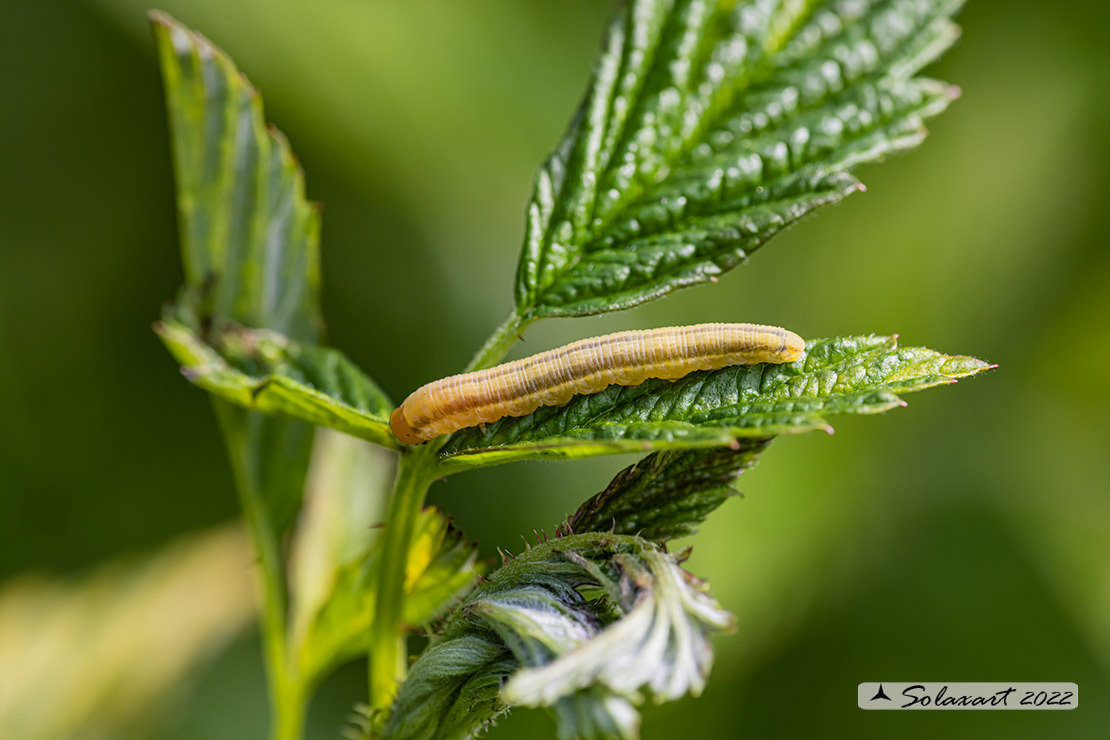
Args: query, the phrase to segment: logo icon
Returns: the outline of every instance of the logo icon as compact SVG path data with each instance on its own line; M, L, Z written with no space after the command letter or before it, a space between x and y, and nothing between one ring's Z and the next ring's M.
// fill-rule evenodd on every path
M892 701L892 699L886 695L883 689L883 685L880 683L877 693L871 698L871 701L882 699L888 701Z

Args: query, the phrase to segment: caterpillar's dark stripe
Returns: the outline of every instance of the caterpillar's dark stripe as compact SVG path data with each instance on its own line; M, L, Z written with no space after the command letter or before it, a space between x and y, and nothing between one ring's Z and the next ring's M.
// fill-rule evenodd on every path
M524 416L539 407L566 404L574 395L595 393L612 384L634 386L649 378L676 379L694 371L760 363L782 363L796 360L804 350L804 341L797 335L783 328L762 325L715 323L615 333L574 342L566 346L476 372L453 376L427 384L413 392L391 416L391 427L400 440L411 445L463 428L493 421L506 416Z

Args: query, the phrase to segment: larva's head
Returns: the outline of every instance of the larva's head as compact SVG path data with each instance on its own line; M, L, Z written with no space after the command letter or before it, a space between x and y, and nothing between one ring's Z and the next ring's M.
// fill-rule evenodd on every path
M390 425L394 433L401 442L411 445L419 444L426 441L415 433L405 418L403 412L403 407L399 407L391 414L390 421Z
M800 358L805 350L805 341L798 335L793 332L786 330L784 347L781 353L783 358L781 362L792 362Z

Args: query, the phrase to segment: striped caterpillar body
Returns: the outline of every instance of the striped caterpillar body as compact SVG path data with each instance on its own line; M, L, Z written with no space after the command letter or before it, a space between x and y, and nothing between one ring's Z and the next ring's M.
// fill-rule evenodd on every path
M577 341L565 346L491 368L441 379L418 388L394 411L389 422L396 436L405 444L417 444L458 429L488 423L507 416L516 417L529 414L539 407L564 405L576 394L595 394L610 385L635 386L650 378L677 379L697 370L719 369L726 366L794 362L805 350L804 339L783 328L753 324L708 323L696 325L620 332Z

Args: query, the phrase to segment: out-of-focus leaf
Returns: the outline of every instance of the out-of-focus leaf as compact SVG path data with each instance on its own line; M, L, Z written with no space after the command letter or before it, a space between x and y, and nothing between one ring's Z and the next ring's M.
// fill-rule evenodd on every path
M678 567L672 557L637 537L593 533L562 537L537 546L505 564L471 594L450 619L443 633L414 664L377 736L392 740L447 740L471 737L511 705L549 706L558 721L560 738L634 738L640 722L634 705L644 700L646 691L659 702L702 690L712 660L706 634L729 626L730 616L705 594L701 585Z
M638 740L641 720L640 715L632 701L601 686L596 686L589 689L578 691L569 696L561 698L549 708L555 718L559 740L572 740L579 738L590 740Z
M319 209L305 199L303 175L284 137L265 122L260 96L222 50L162 12L152 12L150 17L160 61L169 121L176 182L179 228L186 283L181 293L181 313L195 319L190 329L200 332L212 322L233 322L253 328L275 330L295 341L316 343L320 333L318 241L320 225ZM259 520L254 525L280 534L290 526L300 505L312 441L312 427L302 421L278 416L259 416L216 399L215 405L245 507Z
M237 327L210 331L208 343L181 322L168 318L156 325L156 330L174 356L182 365L183 374L194 384L244 408L270 413L282 414L338 430L387 447L396 448L398 444L389 427L388 419L392 404L381 389L338 350L298 343L274 332Z
M736 477L754 465L771 440L763 438L739 440L736 449L728 447L655 452L618 473L606 489L588 500L568 519L567 525L572 532L605 531L635 535L651 540L663 540L689 535L714 509L739 492L733 487Z
M963 0L860 0L856 2L714 2L710 0L634 0L623 6L609 29L586 99L562 141L537 175L517 277L516 310L521 317L592 314L633 306L684 286L705 282L736 266L772 236L820 206L835 202L862 187L849 172L855 166L916 145L924 138L923 119L943 110L956 93L953 87L912 76L953 42L957 30L949 19Z
M377 539L394 476L396 456L348 435L324 429L317 432L306 488L304 505L290 549L289 576L291 597L290 644L307 651L318 662L327 662L331 657L328 650L310 643L308 637L316 618L336 591L341 575L347 577L350 564L365 558ZM318 672L321 666L309 666L309 670Z
M330 593L318 600L315 612L305 615L300 632L300 658L302 669L310 681L324 674L326 670L367 650L378 589L376 580L380 569L380 540L375 540L371 546L335 569ZM427 624L445 611L453 598L461 596L474 581L478 573L476 545L466 541L462 535L437 508L425 508L420 515L406 562L404 621L411 625Z
M993 367L973 357L944 355L926 348L897 346L896 337L859 336L810 341L801 359L782 365L762 364L696 372L675 381L652 379L634 387L611 386L598 394L577 396L562 407L542 407L527 417L504 418L486 426L466 429L453 436L443 450L446 471L529 458L566 458L649 450L733 445L737 439L829 429L828 417L840 414L876 414L904 404L897 394L948 383Z
M406 563L405 582L404 621L411 625L424 624L443 613L452 598L461 593L481 570L476 563L476 544L468 541L437 508L424 509L421 522L417 526Z
M241 528L231 527L177 541L141 561L108 564L78 579L64 580L24 577L6 584L0 592L0 738L26 740L67 740L78 737L93 740L124 737L140 728L145 735L190 671L210 658L251 619L257 609L249 574L252 557Z

